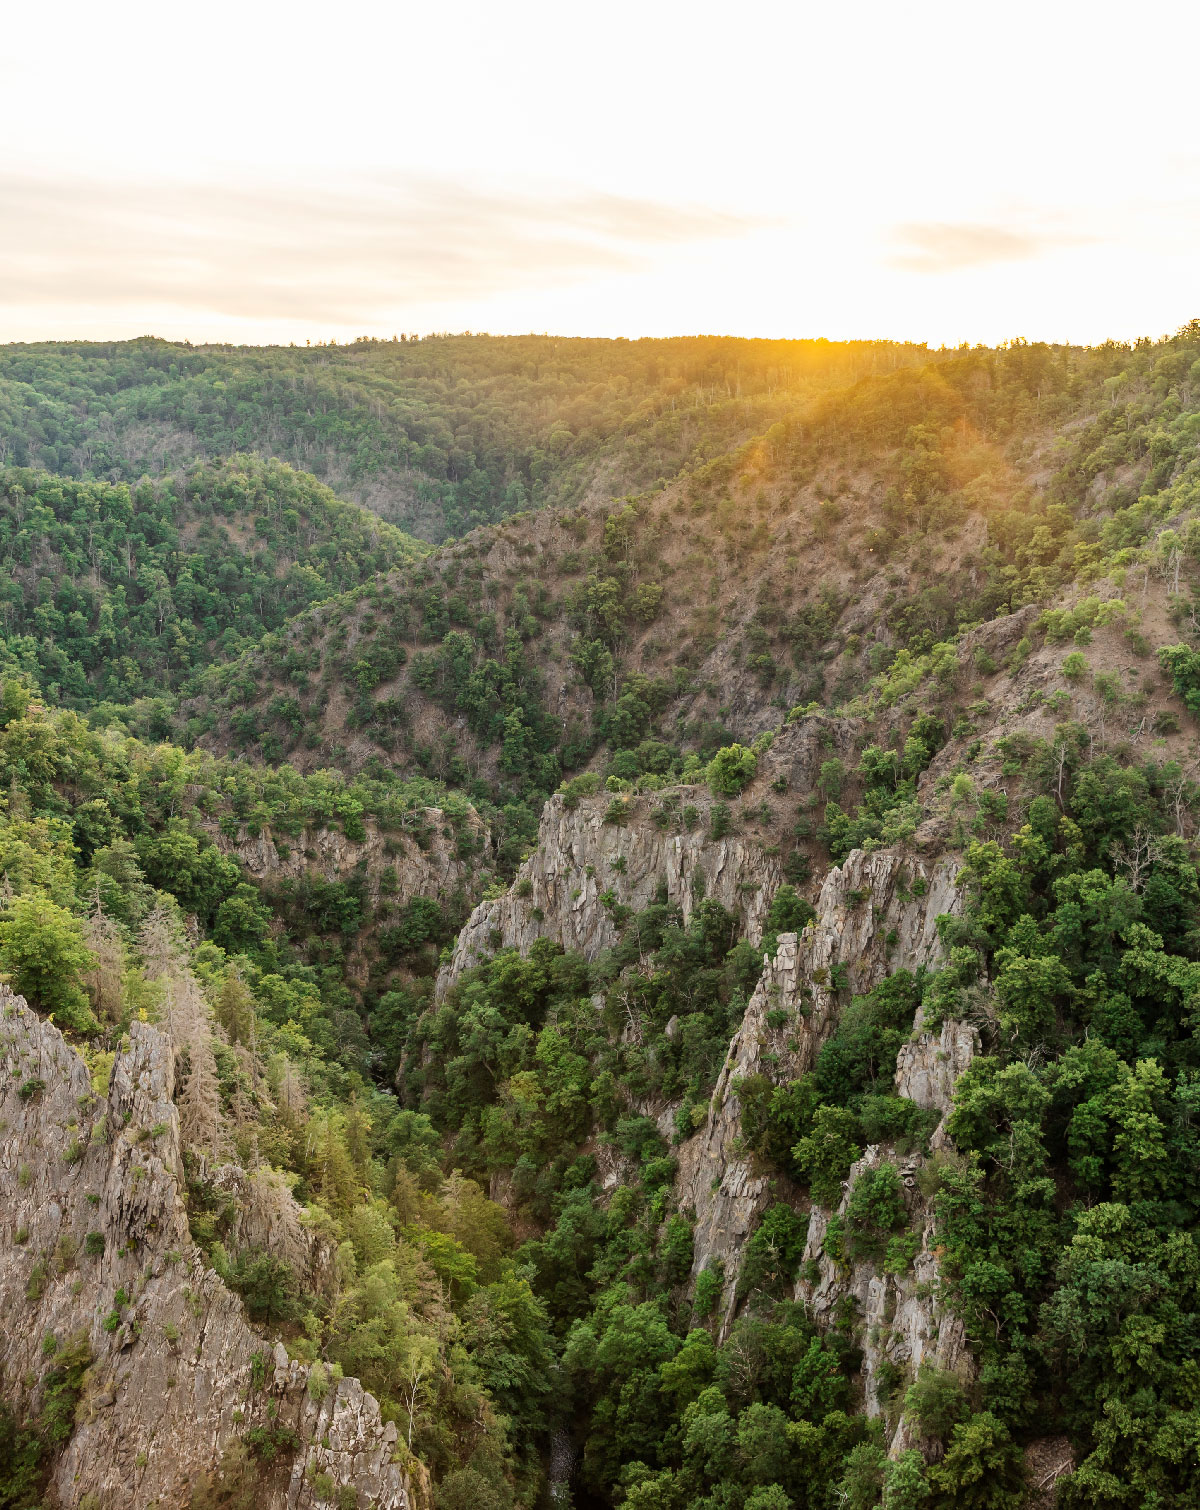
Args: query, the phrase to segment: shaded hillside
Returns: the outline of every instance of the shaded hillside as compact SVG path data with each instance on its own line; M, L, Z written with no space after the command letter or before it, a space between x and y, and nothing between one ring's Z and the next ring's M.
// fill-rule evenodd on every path
M230 655L314 603L371 579L378 573L421 554L425 547L284 464L236 457L136 486L75 480L15 467L0 472L0 656L11 666L32 675L53 702L78 708L157 697L179 687L199 668Z
M466 335L312 348L196 348L150 339L115 344L79 343L0 347L0 461L111 481L170 470L194 457L215 458L245 451L284 458L413 532L436 541L529 506L574 502L591 491L608 497L707 460L781 419L821 389L929 357L925 348L886 342L753 341L708 337L631 341Z

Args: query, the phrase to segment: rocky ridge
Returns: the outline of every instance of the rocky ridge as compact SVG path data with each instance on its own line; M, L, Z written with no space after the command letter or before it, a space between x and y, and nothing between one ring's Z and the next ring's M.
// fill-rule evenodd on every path
M556 793L544 805L535 849L522 864L512 886L502 895L479 902L459 935L451 959L439 974L435 993L440 1001L463 972L503 948L526 950L536 938L547 937L592 959L615 944L619 933L605 899L640 911L662 895L688 918L703 899L712 898L738 918L749 941L758 944L770 903L783 878L777 846L764 841L778 834L733 833L714 839L714 816L722 803L705 786L681 785L641 795L599 793L574 800ZM849 751L854 733L850 721L821 715L803 718L785 727L760 757L758 777L743 799L748 805L769 791L812 792L823 760Z
M938 1264L935 1248L935 1217L930 1205L922 1197L915 1178L922 1160L897 1158L894 1150L872 1144L852 1168L836 1215L844 1217L856 1181L866 1172L888 1161L901 1167L910 1228L919 1231L921 1245L910 1267L902 1274L888 1273L873 1261L859 1260L845 1266L829 1255L824 1248L833 1214L817 1206L812 1210L796 1295L820 1326L831 1325L844 1298L853 1297L857 1310L856 1339L862 1351L861 1379L864 1411L873 1418L886 1414L886 1402L881 1393L885 1362L911 1379L924 1363L968 1378L974 1372L962 1321L942 1306L938 1299ZM907 1420L901 1415L889 1441L893 1456L915 1443Z
M481 902L472 912L437 980L437 996L442 999L462 973L503 947L525 951L537 938L549 938L592 959L617 942L619 932L603 899L610 890L617 902L639 911L654 902L664 887L666 900L680 908L686 920L705 897L715 900L738 918L751 942L758 943L771 898L783 879L778 858L764 853L761 845L742 836L709 837L714 799L703 788L686 787L620 802L619 822L607 816L615 800L607 795L584 798L572 807L561 793L550 797L544 808L535 852L522 864L513 886L500 897ZM659 827L652 818L654 808L663 811L671 827Z
M919 1231L920 1245L910 1268L899 1274L887 1272L877 1263L864 1259L845 1265L824 1250L832 1214L818 1206L812 1208L797 1295L820 1325L830 1324L846 1296L857 1303L864 1408L869 1416L884 1415L888 1404L880 1392L886 1364L912 1378L923 1363L970 1378L973 1367L962 1322L939 1302L935 1212L920 1190L919 1173L927 1161L923 1156L902 1156L884 1145L871 1145L850 1170L836 1215L845 1216L857 1179L887 1161L899 1170L904 1188L909 1230ZM929 1141L935 1153L953 1148L944 1126L952 1108L955 1085L981 1047L977 1029L963 1021L946 1021L936 1033L925 1028L922 1007L917 1008L912 1037L898 1051L894 1082L896 1093L942 1116ZM890 1438L892 1456L915 1443L908 1420L901 1415Z
M19 997L0 991L0 1311L10 1323L0 1331L0 1376L4 1397L16 1411L37 1414L44 1398L46 1374L64 1348L91 1355L75 1414L75 1430L53 1469L49 1493L64 1510L166 1510L189 1505L195 1487L220 1468L240 1442L270 1441L276 1456L263 1470L256 1502L265 1510L307 1510L318 1502L313 1481L318 1473L352 1489L362 1510L411 1510L419 1488L398 1460L396 1426L382 1422L377 1401L352 1379L324 1382L250 1327L241 1301L205 1263L188 1230L172 1048L162 1032L135 1021L109 1067L101 1059L92 1067Z
M445 816L440 808L421 810L422 826L429 836L427 848L418 844L409 834L399 840L379 832L374 823L366 822L366 838L354 841L337 829L321 827L307 830L301 838L282 841L268 830L231 841L214 825L213 838L225 852L237 860L255 881L297 880L314 873L330 881L344 878L362 868L376 900L381 873L390 867L395 872L396 894L402 898L417 894L439 896L468 886L477 869L475 861L458 856L452 836L444 832ZM471 836L486 839L487 830L481 819L471 814Z
M866 992L894 971L932 965L941 954L937 917L957 910L956 865L951 859L930 863L889 851L858 851L829 873L822 887L815 918L801 934L781 934L775 959L767 959L712 1096L705 1126L682 1146L676 1189L680 1207L695 1214L693 1274L718 1260L725 1267L723 1333L732 1321L737 1277L742 1251L770 1197L770 1180L756 1168L742 1147L737 1083L763 1073L779 1085L811 1069L823 1044L835 1030L842 1006L853 994Z
M373 821L366 822L364 839L349 839L340 829L325 827L307 829L300 838L284 838L265 827L258 833L231 840L216 823L205 825L219 848L240 863L250 878L270 888L315 877L327 882L344 882L361 875L372 910L389 901L398 908L417 895L440 901L478 897L479 853L487 850L489 835L488 827L473 810L468 820L467 844L464 848L441 808L427 808L414 814L414 831L399 836L381 833ZM357 934L348 953L347 972L360 985L367 981L371 962L371 930Z

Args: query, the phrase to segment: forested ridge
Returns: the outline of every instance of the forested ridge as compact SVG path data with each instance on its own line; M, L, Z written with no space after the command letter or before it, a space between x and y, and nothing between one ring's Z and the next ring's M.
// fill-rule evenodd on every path
M1200 1121L1200 619L1200 325L1155 344L928 352L881 343L585 342L460 336L264 352L136 343L6 348L0 355L2 626L0 703L0 973L82 1053L99 1087L136 1023L175 1034L190 1233L199 1256L306 1372L312 1398L352 1375L379 1400L416 1506L746 1510L1190 1506L1200 1498ZM91 1338L46 1335L40 1376L1 1382L0 1507L43 1507L52 1466L93 1403L104 1336L136 1336L124 1292L101 1297ZM251 1507L310 1444L258 1425L227 1435L190 1508ZM318 1276L270 1241L246 1243L228 1166L332 1255ZM25 1246L24 1304L88 1277L95 1254ZM743 1234L710 1218L733 1166L751 1218ZM353 1485L308 1477L315 1503L358 1504ZM866 940L871 980L835 953L841 934ZM353 501L371 502L442 543L433 549ZM22 1105L46 1091L28 1064L13 1072Z
M423 552L421 544L339 500L315 480L276 462L236 456L215 464L193 464L183 473L133 484L84 481L15 466L0 471L0 649L9 666L36 678L48 697L67 707L123 706L180 688L199 670L242 649L301 610Z
M148 338L128 343L13 346L0 349L0 461L104 480L134 480L192 457L215 458L246 450L276 456L320 477L398 523L435 542L531 505L573 501L609 466L620 483L645 485L758 433L809 395L867 374L930 358L926 348L887 342L751 341L716 338L629 341L447 335L305 348L189 347Z

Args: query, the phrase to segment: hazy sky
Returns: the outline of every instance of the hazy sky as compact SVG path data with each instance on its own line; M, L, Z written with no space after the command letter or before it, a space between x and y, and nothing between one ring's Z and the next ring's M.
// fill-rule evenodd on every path
M998 341L1013 336L1084 341L1163 334L1200 312L1200 119L1187 73L1200 37L1200 6L1179 4L1016 3L677 3L673 0L408 4L209 3L203 6L69 3L8 10L0 44L0 340L158 335L197 340L285 341L441 329L625 335L687 333Z

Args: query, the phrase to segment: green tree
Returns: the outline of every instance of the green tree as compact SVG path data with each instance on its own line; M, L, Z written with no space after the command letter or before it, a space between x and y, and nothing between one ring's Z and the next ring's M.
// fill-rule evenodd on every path
M720 796L735 796L740 794L754 777L757 766L757 758L753 750L736 743L717 750L708 768L708 782L714 794Z
M96 1032L99 1026L80 985L82 975L94 967L95 959L85 942L82 921L44 895L31 893L16 897L10 905L8 917L0 921L0 968L8 975L14 990L40 1011L46 1012L62 1028L86 1034Z

